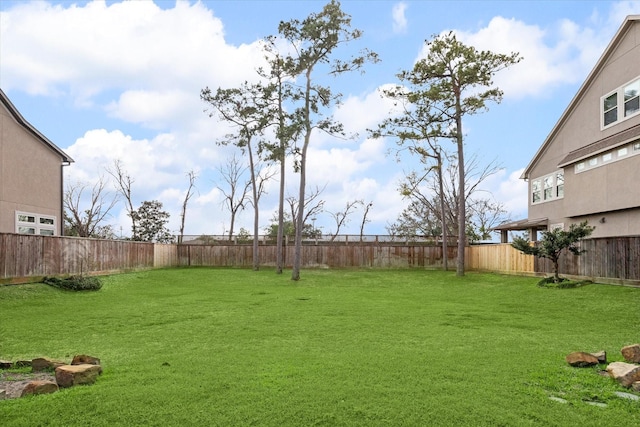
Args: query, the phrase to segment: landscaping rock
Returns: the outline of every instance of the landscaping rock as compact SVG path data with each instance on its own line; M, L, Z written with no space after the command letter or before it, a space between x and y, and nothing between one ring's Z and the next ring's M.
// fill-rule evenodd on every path
M583 352L575 352L566 356L566 360L571 366L578 367L586 367L596 365L599 363L599 359L595 356L589 353Z
M32 372L54 371L57 367L62 366L67 364L65 362L52 359L45 357L41 358L36 358L31 361Z
M632 383L631 388L632 389L637 392L640 392L640 381L635 381L637 382Z
M0 360L0 369L8 369L12 368L13 364L13 362L4 360Z
M66 365L57 367L55 371L56 381L59 386L64 388L79 385L92 384L97 380L98 375L102 373L102 369L100 365L83 364L79 365Z
M640 396L634 394L616 391L617 392L614 392L615 395L621 398L634 401L640 401Z
M100 365L100 359L91 356L85 355L77 355L73 357L71 364L72 365L78 365L85 364L96 365Z
M24 388L21 393L21 397L34 394L45 394L57 392L59 390L59 386L55 382L47 381L30 381Z
M636 363L640 363L640 344L634 344L632 345L626 346L621 349L621 352L624 358L627 362Z
M607 370L612 378L616 379L621 385L625 387L629 387L635 382L640 381L640 366L623 362L614 362L608 365Z
M607 363L607 358L606 351L602 350L604 351L594 352L596 353L589 353L592 355L597 358L599 363L603 364Z
M4 400L8 397L7 396L6 390L2 389L0 389L0 400Z

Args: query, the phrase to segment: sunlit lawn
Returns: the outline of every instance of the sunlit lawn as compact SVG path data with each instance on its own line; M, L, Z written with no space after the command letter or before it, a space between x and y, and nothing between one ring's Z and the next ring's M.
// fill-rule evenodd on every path
M105 372L94 385L66 389L56 393L0 402L0 426L112 426L116 425L199 426L257 425L262 426L399 426L461 425L468 426L615 426L640 425L640 403L616 398L613 392L622 390L613 380L597 375L598 368L577 369L565 365L564 356L573 351L607 350L611 361L622 360L619 350L623 346L640 341L640 289L601 285L565 290L536 288L537 279L469 273L462 279L451 273L411 270L303 270L300 283L270 271L201 268L148 271L107 277L99 292L75 293L62 291L39 284L0 287L0 359L18 360L43 356L67 359L80 352L101 358ZM568 403L556 402L549 397L564 398ZM588 402L606 403L606 407L592 406Z

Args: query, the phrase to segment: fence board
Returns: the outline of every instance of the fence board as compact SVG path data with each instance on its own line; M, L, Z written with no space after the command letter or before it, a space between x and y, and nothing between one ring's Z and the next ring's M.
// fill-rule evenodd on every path
M40 276L114 272L141 269L177 266L218 266L252 268L253 249L251 244L219 244L211 245L197 244L169 245L140 242L88 239L52 236L37 236L0 233L0 283L24 282ZM376 241L334 244L325 243L303 245L303 267L356 268L443 268L442 247L418 244ZM589 278L602 282L640 284L640 236L591 239L580 242L586 252L579 257L569 253L563 254L560 261L560 274ZM465 250L465 269L514 274L550 274L554 268L549 261L523 254L507 244L469 246ZM261 267L276 266L277 245L264 243L259 246L259 259ZM284 265L290 268L294 258L294 245L286 244L283 248ZM447 255L452 269L455 263L457 249L449 246Z

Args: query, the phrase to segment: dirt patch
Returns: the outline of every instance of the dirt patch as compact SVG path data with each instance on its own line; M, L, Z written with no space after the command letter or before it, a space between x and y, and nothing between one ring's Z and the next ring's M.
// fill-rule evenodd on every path
M55 375L53 372L22 373L21 373L11 372L0 372L0 390L4 389L6 392L6 399L19 398L24 388L29 382L38 380L41 381L49 381L56 382Z

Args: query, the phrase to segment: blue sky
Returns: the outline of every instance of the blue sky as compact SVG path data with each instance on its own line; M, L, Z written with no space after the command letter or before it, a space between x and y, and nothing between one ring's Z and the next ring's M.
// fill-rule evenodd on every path
M230 129L206 115L198 94L203 87L233 87L256 78L255 68L261 65L260 38L276 33L280 20L301 19L321 9L325 1L79 1L22 1L0 0L0 85L25 118L76 161L66 169L66 182L93 183L115 159L120 159L133 178L133 202L159 199L171 214L170 230L178 232L179 211L187 185L187 171L198 171L197 193L188 204L186 234L219 234L228 229L229 215L222 206L221 180L218 170L234 152L214 143ZM366 67L366 73L329 80L332 87L343 94L344 105L333 112L358 138L346 141L318 135L311 142L308 183L312 187L324 187L325 213L318 216L316 224L328 233L336 229L330 213L340 211L348 201L360 199L373 204L365 234L383 234L406 204L397 191L399 180L416 165L407 157L398 162L388 153L395 141L367 139L366 131L385 118L391 106L379 97L379 88L397 82L395 75L424 55L424 41L433 35L453 30L467 44L501 53L518 52L525 58L520 64L500 73L494 81L505 93L503 102L464 122L467 156L476 152L482 165L497 160L502 169L484 183L483 190L506 208L513 219L526 217L527 189L519 174L536 152L627 15L640 13L640 2L628 1L342 1L342 9L352 16L352 26L364 31L363 37L337 54L345 56L365 47L378 53L382 62ZM267 226L277 207L277 181L272 181L261 204L261 227ZM109 221L127 236L130 223L120 202ZM355 213L344 232L358 233L362 213ZM250 228L252 217L249 209L240 216L238 227ZM290 196L296 194L296 176L291 172L287 179Z

